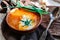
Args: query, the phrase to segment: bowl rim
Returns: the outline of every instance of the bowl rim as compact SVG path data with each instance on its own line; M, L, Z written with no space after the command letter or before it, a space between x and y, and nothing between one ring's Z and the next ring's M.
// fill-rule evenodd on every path
M19 30L15 29L12 25L9 24L7 20L10 13L7 13L6 18L6 22L10 28L11 28L18 31L23 31L23 32L32 30L38 28L39 24L40 25L42 21L42 14L41 16L38 12L37 14L38 14L40 19L38 25L37 25L33 28L29 30Z

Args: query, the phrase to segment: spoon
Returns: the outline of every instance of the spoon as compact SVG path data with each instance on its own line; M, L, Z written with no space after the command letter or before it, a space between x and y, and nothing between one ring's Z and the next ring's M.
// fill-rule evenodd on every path
M57 11L58 13L59 7L57 7L51 12L50 13L50 17L51 19L46 29L42 34L42 35L39 40L45 40L47 35L48 30L50 27L52 23L56 18L57 17L58 19L57 15L58 17L57 13L58 15ZM53 15L54 14L56 15Z
M46 29L42 34L41 38L38 39L41 40L45 40L47 35L47 32L50 27L52 23L55 19L60 17L60 16L57 15L60 13L57 13L59 9L59 7L57 7L51 12L49 12L51 20L50 21ZM32 2L33 5L39 8L42 8L40 6L36 5L36 3Z

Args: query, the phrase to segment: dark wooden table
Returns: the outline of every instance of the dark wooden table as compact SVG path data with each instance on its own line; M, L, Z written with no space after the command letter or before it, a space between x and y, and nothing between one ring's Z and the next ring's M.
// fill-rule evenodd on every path
M52 23L52 24L49 30L52 35L55 35L60 36L60 18L56 20ZM48 14L47 15L43 15L42 17L42 21L41 25L42 25L46 28L50 20L50 18ZM1 32L1 23L5 15L6 14L1 14L0 12L0 40L4 40L4 38ZM51 12L55 7L48 7L51 9L49 11Z
M55 20L52 24L49 30L50 31L52 35L60 36L60 18L59 18ZM46 28L50 20L50 19L49 15L43 15L42 18L42 24L40 25L42 25ZM54 8L58 7L56 6L57 7L52 6L48 8L51 8L49 9L50 13Z

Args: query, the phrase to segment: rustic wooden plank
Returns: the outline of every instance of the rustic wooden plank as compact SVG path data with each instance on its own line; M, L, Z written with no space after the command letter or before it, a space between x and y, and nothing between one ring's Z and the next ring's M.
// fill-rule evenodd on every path
M60 18L59 18L55 20L52 24L49 31L50 31L52 35L55 35L60 36ZM50 19L49 15L43 15L42 20L42 25L46 28L50 20ZM49 10L50 12L56 7L53 6L48 7L51 9Z

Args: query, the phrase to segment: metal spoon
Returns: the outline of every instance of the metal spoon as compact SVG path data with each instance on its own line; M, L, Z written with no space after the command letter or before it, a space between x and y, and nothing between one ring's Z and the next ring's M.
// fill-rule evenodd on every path
M57 18L59 18L58 13L57 13L59 9L59 7L57 7L51 12L50 13L50 17L51 19L46 29L42 34L42 35L39 40L45 40L47 35L47 32L51 25L53 21ZM33 5L39 8L41 7L37 5L36 5L33 1L32 3Z
M59 8L60 7L56 7L51 13L50 11L50 17L51 19L46 29L42 34L42 35L39 40L45 40L47 35L47 32L50 27L52 23L56 18L56 16L59 16L55 14L55 17L53 14L58 12ZM56 9L57 9L57 10L56 11Z

